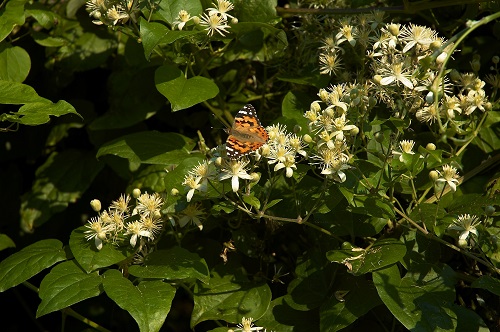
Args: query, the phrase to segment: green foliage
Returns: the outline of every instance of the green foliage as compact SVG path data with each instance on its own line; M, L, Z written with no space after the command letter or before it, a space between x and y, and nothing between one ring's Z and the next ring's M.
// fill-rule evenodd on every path
M42 329L80 330L84 324L99 330L181 331L275 331L284 332L389 330L394 331L493 331L499 319L500 275L499 166L500 62L498 24L500 7L495 1L462 2L458 20L450 18L457 7L430 2L406 4L404 16L369 11L370 1L352 1L349 9L335 1L309 1L304 9L299 2L256 1L234 0L101 0L41 1L9 0L0 3L0 121L4 124L1 181L5 205L0 238L0 291L7 308L5 325L31 331L34 318ZM37 293L36 299L28 299L21 287ZM227 151L221 123L228 128ZM16 318L21 309L32 317ZM355 8L363 14L347 16ZM254 118L253 107L263 126Z

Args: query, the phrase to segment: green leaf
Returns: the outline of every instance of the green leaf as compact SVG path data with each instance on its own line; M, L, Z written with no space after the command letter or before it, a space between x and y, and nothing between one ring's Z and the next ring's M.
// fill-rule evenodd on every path
M119 307L129 312L137 323L141 332L159 331L163 324L170 310L176 289L170 285L159 280L153 281L142 281L135 287L131 281L127 279L117 270L108 270L104 275L103 285L106 293Z
M258 326L262 326L266 328L267 331L292 332L303 332L320 331L318 315L317 311L312 310L310 311L302 311L296 310L289 306L283 296L272 301L266 313L259 319Z
M391 219L395 217L393 204L385 198L381 197L368 196L360 195L356 195L353 199L353 207L351 207L352 212L358 214L371 216L380 218Z
M267 284L260 284L235 280L234 274L219 275L217 272L213 272L209 285L197 284L194 291L194 307L191 319L191 325L192 327L201 322L208 320L223 320L233 323L240 323L242 317L251 317L256 320L264 314L268 307L271 300L271 290Z
M455 299L454 282L454 271L446 265L442 267L430 264L414 264L409 272L401 279L397 265L373 272L373 280L381 299L394 316L409 330L418 332L435 331L438 327L440 331L477 331L480 325L484 324L479 316L467 309L454 304Z
M354 277L346 273L342 274L337 274L336 277L334 296L329 298L320 308L320 331L338 331L348 326L375 307L382 303L373 284L363 277Z
M490 111L487 113L487 117L480 131L478 137L474 138L473 143L483 150L485 153L489 153L497 151L500 149L500 145L498 137L498 125L500 122L500 111L496 110L497 111Z
M200 0L170 0L168 1L163 1L159 2L159 6L154 12L152 16L152 20L158 20L165 21L172 25L178 15L180 10L185 10L192 16L196 16L202 13L203 9ZM145 17L149 17L148 12L145 12Z
M50 116L55 116L57 117L71 113L80 116L70 104L62 100L54 104L50 100L40 97L33 88L27 85L15 82L0 80L0 104L24 104L17 113L6 114L6 113L0 115L0 121L9 121L27 125L37 125L46 123L50 120Z
M484 275L475 280L471 285L471 287L485 289L496 295L500 296L500 280L496 278L494 278L488 275Z
M327 253L327 257L330 261L345 265L346 265L353 275L360 275L380 269L393 264L401 260L406 255L406 246L401 242L392 238L388 238L386 239L378 240L370 247L366 249L352 247L348 244L348 248L337 250L332 250Z
M242 197L244 202L255 208L257 210L259 210L261 205L259 199L255 197L253 192L249 195L243 195Z
M65 209L70 203L74 203L85 192L104 165L96 160L93 152L88 153L84 153L80 151L68 149L60 153L52 153L43 165L38 168L35 181L30 192L26 193L22 198L21 213L21 222L24 229L28 231L32 231L34 227L39 226L47 221L52 215Z
M197 279L205 283L209 283L209 272L208 267L204 259L200 258L197 253L192 253L178 246L168 250L158 250L147 256L144 265L134 265L129 268L129 273L135 276L143 278L159 278L171 280Z
M97 154L97 158L106 155L113 155L127 159L131 162L137 163L166 165L171 164L178 164L180 160L187 157L195 145L194 141L182 135L175 133L163 133L151 131L139 132L124 136L103 145L99 150Z
M187 79L182 72L175 65L163 65L156 70L155 81L158 91L168 99L172 107L173 112L185 109L214 97L219 93L219 89L213 81L205 77L197 76Z
M253 22L273 23L279 19L276 13L277 0L260 1L252 1L236 0L235 3L235 11L233 15L238 18L239 22Z
M204 34L204 32L195 30L189 31L175 30L171 30L164 25L160 23L154 22L148 22L144 19L141 19L140 24L140 33L146 59L150 60L149 59L154 48L161 44L168 44L172 43L177 40L189 36L199 34Z
M65 45L69 42L63 38L59 37L53 37L43 32L35 31L31 33L31 35L35 42L40 45L46 47L60 47Z
M27 0L9 0L6 4L4 9L0 11L0 41L2 41L11 33L13 29L16 25L21 26L23 25L25 21L24 6Z
M45 7L43 4L34 2L29 4L26 8L25 12L27 16L31 16L44 28L48 30L52 29L56 25L63 21L63 18L54 11L49 9L49 7Z
M284 199L274 199L267 203L265 207L264 206L264 210L270 209L271 208L283 200Z
M36 317L38 318L46 314L63 309L89 298L95 297L101 294L101 290L102 278L96 273L88 274L79 267L75 261L71 260L60 264L54 267L51 271L42 281L40 285L39 295L42 300L37 310Z
M8 248L15 248L16 246L14 242L10 237L5 234L0 234L0 251L4 250Z
M135 252L134 248L127 244L126 246L119 246L112 243L105 243L101 249L102 250L97 250L94 241L90 240L90 241L85 238L85 231L90 229L84 226L82 226L72 231L69 242L69 246L76 260L85 271L89 273L98 269L116 264L132 256Z
M0 43L0 80L16 82L22 82L25 80L29 73L31 65L31 61L28 53L22 48L17 46L13 47L6 43Z
M0 263L0 293L23 282L47 268L60 261L66 260L66 253L62 247L62 243L58 240L52 239L45 239L37 242L8 257Z
M301 126L302 129L301 134L305 134L308 130L308 120L304 116L304 112L309 109L311 103L314 99L310 98L310 95L306 93L298 91L289 91L283 100L282 105L282 109L283 121L279 120L280 123L285 123L290 129L297 125Z
M447 215L446 210L442 207L435 204L425 203L421 203L418 207L413 210L409 217L413 220L419 223L423 222L428 229L432 232L434 232L439 236L445 231L449 223L444 223L442 218Z
M133 182L128 187L129 191L131 191L135 188L149 188L156 192L168 192L173 188L180 189L184 187L182 183L188 171L205 159L203 155L199 154L200 155L193 154L191 157L180 159L182 161L173 170L166 172L164 164L158 165L152 165L145 168L138 174ZM178 197L169 196L167 202L171 204L173 199L177 202Z
M320 306L331 297L331 290L332 276L335 275L338 266L329 263L322 251L312 249L297 259L297 265L295 271L296 278L290 282L287 290L288 294L284 296L286 303L290 306L295 309L304 311L316 308Z

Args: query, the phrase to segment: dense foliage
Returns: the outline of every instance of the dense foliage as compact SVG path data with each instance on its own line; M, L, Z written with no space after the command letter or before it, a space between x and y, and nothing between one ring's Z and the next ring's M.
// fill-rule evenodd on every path
M3 312L5 330L39 329L145 331L429 331L494 331L500 329L500 260L499 175L500 4L495 1L407 2L401 7L367 1L310 0L278 4L271 0L93 0L45 1L7 0L0 3L0 100L2 128L2 190L3 214L0 231L0 299L11 306Z

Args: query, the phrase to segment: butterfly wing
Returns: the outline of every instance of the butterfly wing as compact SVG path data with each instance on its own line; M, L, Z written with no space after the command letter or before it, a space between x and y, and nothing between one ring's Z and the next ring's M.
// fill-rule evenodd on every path
M264 127L262 126L253 106L248 104L239 110L235 117L233 125L229 130L229 136L226 142L226 148L227 156L231 159L237 159L257 149L267 142L268 138L268 134Z

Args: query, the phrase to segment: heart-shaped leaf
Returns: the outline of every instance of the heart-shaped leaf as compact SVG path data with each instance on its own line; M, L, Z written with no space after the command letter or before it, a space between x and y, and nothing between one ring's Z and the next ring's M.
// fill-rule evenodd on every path
M165 65L160 67L156 70L155 79L156 86L159 92L165 96L170 102L172 106L172 111L177 111L188 108L199 103L214 97L219 93L219 89L213 81L204 77L197 76L187 79L179 68L173 65Z

